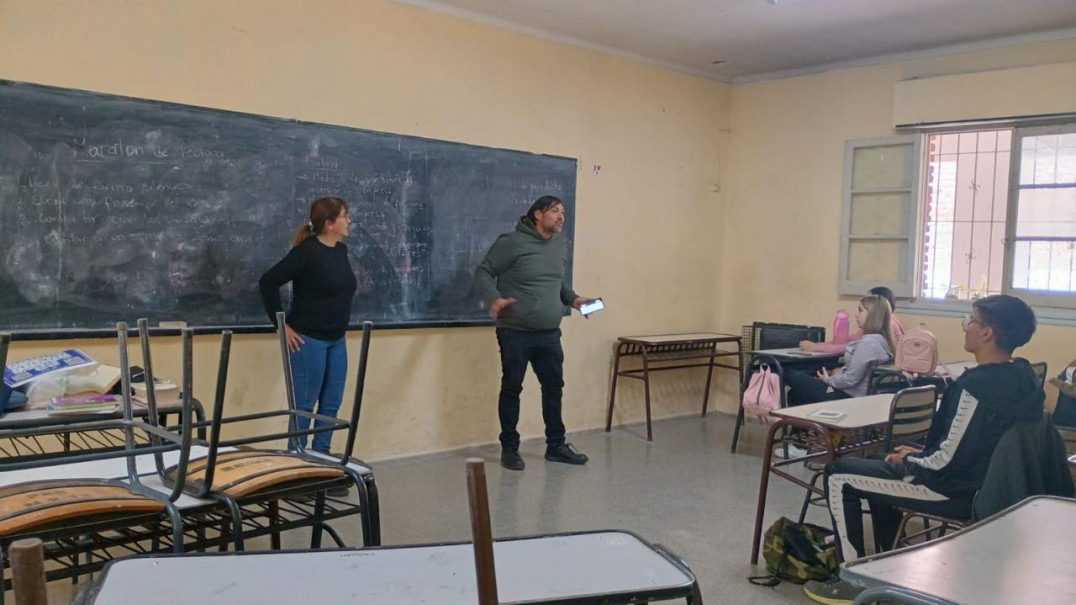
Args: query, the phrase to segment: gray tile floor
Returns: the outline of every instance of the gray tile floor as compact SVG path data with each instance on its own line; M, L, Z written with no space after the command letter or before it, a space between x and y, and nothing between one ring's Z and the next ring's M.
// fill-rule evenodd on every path
M582 468L544 461L542 440L526 441L521 449L528 466L524 472L506 471L498 465L499 448L491 445L448 453L385 461L374 466L381 493L384 544L470 540L470 533L463 461L469 457L485 458L494 537L612 528L630 530L651 541L664 544L689 562L699 579L706 604L810 603L798 586L786 583L774 589L750 585L746 577L765 571L748 564L765 432L756 422L746 426L737 455L729 454L733 422L730 416L712 414L706 418L690 417L659 421L654 426L654 442L647 443L642 425L573 435L568 438L592 460ZM804 491L783 480L772 480L765 525L782 515L797 516ZM813 507L808 520L824 522L823 512Z
M811 604L796 584L784 583L774 589L750 585L746 578L765 571L748 565L765 433L764 428L753 422L745 427L737 454L729 454L734 418L714 413L705 418L687 417L655 422L653 443L645 442L645 426L616 427L610 434L600 431L569 435L569 439L591 459L583 468L545 462L543 440L527 440L521 449L528 466L522 473L500 468L498 446L475 447L448 453L389 460L374 464L381 497L383 542L387 545L470 540L464 460L471 457L485 458L494 536L501 537L583 530L620 529L632 531L652 542L661 543L687 560L697 575L707 605ZM783 480L772 480L764 527L781 515L798 516L803 490ZM332 523L349 545L361 544L357 521L351 518ZM49 585L50 604L69 604L73 587L68 582L54 582ZM309 543L309 531L297 531L284 535L284 548L306 548ZM808 520L826 524L823 510L812 507ZM268 550L267 538L248 542L248 550Z

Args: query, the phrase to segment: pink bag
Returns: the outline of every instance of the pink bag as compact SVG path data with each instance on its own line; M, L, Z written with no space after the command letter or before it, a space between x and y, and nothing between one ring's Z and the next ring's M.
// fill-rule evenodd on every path
M763 422L767 421L769 411L781 408L781 398L780 394L781 384L780 378L776 372L771 371L768 365L762 363L756 372L751 376L748 386L743 395L742 405L746 413L755 414Z
M926 329L925 325L921 324L918 329L905 333L897 345L895 364L902 371L914 374L932 374L936 369L939 359L937 339L933 333Z
M844 310L839 310L835 317L834 323L832 343L838 345L843 344L847 344L849 339L849 331L850 321L848 312Z

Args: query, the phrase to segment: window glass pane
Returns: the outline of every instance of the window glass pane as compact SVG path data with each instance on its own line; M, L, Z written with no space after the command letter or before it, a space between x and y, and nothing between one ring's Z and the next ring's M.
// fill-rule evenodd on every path
M854 150L853 157L853 170L852 185L853 189L870 189L911 187L911 181L910 159L912 145L897 145L895 146L861 147Z
M1058 138L1055 134L1045 136L1033 137L1035 142L1036 150L1035 160L1033 174L1033 183L1038 184L1047 184L1056 182L1057 154L1057 142Z
M1012 130L1004 130L998 131L997 138L997 150L1000 152L1004 151L1007 152L1011 151Z
M1056 178L1056 183L1071 184L1076 184L1076 134L1062 135L1062 145L1058 150L1058 156ZM1072 140L1065 140L1065 137L1072 137Z
M1011 286L1014 288L1027 289L1028 285L1030 260L1030 242L1024 241L1017 241L1015 245L1013 265L1013 278Z
M1016 231L1018 237L1076 237L1076 186L1068 188L1032 189L1020 189L1019 194Z
M976 169L976 154L959 154L957 161L955 192L955 221L971 221L972 217L976 188L974 184Z
M1022 185L1029 185L1034 184L1034 172L1037 156L1036 142L1034 137L1025 137L1022 139L1021 150L1020 177L1019 182Z
M900 270L902 256L905 254L907 244L903 242L885 241L863 241L851 240L849 244L848 263L848 279L855 281L896 282L905 280Z
M1006 231L1004 222L993 222L991 228L990 253L990 264L989 283L988 294L1002 294L1003 273L1005 258L1005 243Z
M1071 242L1051 242L1050 253L1050 261L1048 277L1048 288L1052 291L1071 291L1071 274L1073 246Z
M995 202L999 205L1004 205L1004 190L999 197L994 186L996 182L994 172L996 154L976 154L974 177L971 184L973 195L973 221L988 221L992 219Z
M995 201L993 205L993 221L1005 222L1007 214L1008 191L1010 178L1010 167L1011 155L1009 151L997 152L995 160L994 183L994 195Z
M934 222L931 230L928 234L924 248L924 259L925 273L927 277L923 282L922 295L929 298L944 298L950 287L951 279L951 267L953 248L953 222Z
M972 298L976 298L986 296L990 290L991 234L991 223L987 221L971 223L971 240L969 262L969 272L968 285Z
M958 148L959 134L952 133L954 134L948 134L940 135L940 152L944 154L954 154L958 153Z
M954 298L967 299L1001 291L1003 278L1005 223L1007 212L1010 151L1005 150L1011 145L1011 130L932 135L927 159L924 200L920 295L927 298Z
M962 294L958 298L969 298L972 285L970 278L970 264L972 237L971 222L955 222L953 233L953 246L950 290L958 287Z
M1046 290L1049 282L1049 266L1051 247L1050 242L1032 241L1029 244L1028 279L1028 288L1032 290Z
M910 203L910 194L853 194L851 201L851 232L852 236L873 235L904 235L908 233L906 222L907 208Z

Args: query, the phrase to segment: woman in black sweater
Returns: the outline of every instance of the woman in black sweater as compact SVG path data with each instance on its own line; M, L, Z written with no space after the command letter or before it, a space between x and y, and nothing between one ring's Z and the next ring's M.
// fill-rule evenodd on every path
M280 287L292 282L292 305L286 319L285 331L291 358L296 404L300 411L313 412L317 402L317 415L335 417L342 401L348 365L345 334L350 318L352 300L357 287L357 281L349 262L347 247L340 241L348 235L351 222L346 201L337 197L325 197L313 201L310 210L310 220L297 229L288 255L266 272L258 281L265 308L272 322L276 324L276 313L282 310ZM332 431L314 435L313 446L314 451L329 453ZM300 429L306 429L309 423L300 421ZM305 435L301 440L305 447Z

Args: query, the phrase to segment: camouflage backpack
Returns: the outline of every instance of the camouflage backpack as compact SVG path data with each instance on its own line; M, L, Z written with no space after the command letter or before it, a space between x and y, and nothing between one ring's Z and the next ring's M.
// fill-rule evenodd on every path
M750 583L767 586L775 586L784 579L801 585L810 580L826 581L837 577L838 567L836 546L825 541L833 532L817 525L796 523L782 516L766 531L763 546L763 556L769 576L761 576L749 578Z

